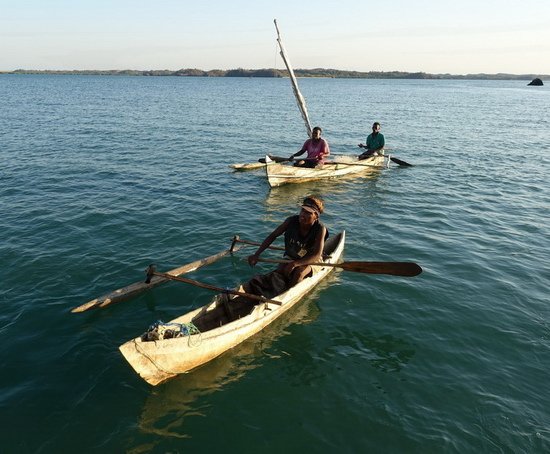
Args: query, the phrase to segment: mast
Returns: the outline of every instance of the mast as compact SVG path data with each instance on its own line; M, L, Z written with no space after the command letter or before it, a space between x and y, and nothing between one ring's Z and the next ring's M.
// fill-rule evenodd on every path
M305 100L300 92L292 67L289 61L284 48L277 23L277 19L274 19L274 22L277 33L277 41L279 45L280 49L280 54L289 73L290 78L294 94L303 119L305 123L306 129L309 137L311 137L312 129L307 110Z

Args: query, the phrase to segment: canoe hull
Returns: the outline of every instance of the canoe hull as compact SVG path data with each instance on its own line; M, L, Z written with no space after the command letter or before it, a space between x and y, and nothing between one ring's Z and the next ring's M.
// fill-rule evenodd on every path
M251 313L217 328L189 336L153 341L143 341L140 336L125 343L118 348L125 358L139 375L150 384L155 386L179 374L187 372L213 359L262 330L291 308L332 271L334 267L315 266L313 275L273 299L281 302L281 306L271 303L262 303L254 307ZM194 319L210 311L215 311L219 305L217 296L211 303L168 322L180 324L189 323ZM337 263L342 253L345 240L345 231L330 239L331 257L325 261L329 263Z
M285 184L294 184L318 180L343 177L353 175L357 176L380 170L387 167L388 160L388 156L381 155L372 157L361 161L352 158L344 159L326 164L320 168L313 168L295 167L291 165L285 165L272 162L265 166L266 175L270 186L275 187Z

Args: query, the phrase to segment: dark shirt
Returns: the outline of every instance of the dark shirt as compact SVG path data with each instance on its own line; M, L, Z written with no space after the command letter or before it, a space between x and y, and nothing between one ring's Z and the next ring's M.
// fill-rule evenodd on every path
M384 137L382 133L373 133L369 134L366 140L366 148L369 150L377 149L381 147L384 147L385 143L385 141Z
M322 230L323 224L317 220L305 236L300 235L299 215L295 215L288 218L289 222L289 225L284 235L285 241L285 255L294 260L300 259L309 254L313 253L315 249L315 240L317 236ZM325 238L328 238L328 229Z

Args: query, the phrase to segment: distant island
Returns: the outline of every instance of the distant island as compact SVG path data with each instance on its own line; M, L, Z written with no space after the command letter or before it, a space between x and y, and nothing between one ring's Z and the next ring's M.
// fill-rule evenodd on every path
M0 72L0 74L40 74L63 75L109 75L132 76L171 76L194 77L256 77L273 78L288 77L288 71L276 69L251 69L211 70L207 71L193 68L175 70L166 70L28 70L22 69ZM312 69L294 69L296 77L342 78L369 79L461 79L484 80L531 80L535 78L549 79L550 75L524 74L509 74L505 73L489 74L482 73L461 75L445 74L431 74L422 72L382 71L372 71L366 72L319 68Z

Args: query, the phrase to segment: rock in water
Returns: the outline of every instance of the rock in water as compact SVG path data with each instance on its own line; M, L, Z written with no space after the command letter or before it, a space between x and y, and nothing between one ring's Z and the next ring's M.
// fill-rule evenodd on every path
M528 85L537 86L542 86L543 84L542 80L540 78L536 78L532 80Z

